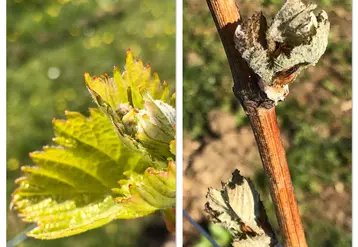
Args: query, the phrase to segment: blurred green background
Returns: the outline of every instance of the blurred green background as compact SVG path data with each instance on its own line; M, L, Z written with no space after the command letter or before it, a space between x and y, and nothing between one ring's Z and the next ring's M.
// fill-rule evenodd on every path
M352 92L351 88L352 80L351 68L352 60L352 12L352 4L350 0L315 0L316 5L327 12L331 23L331 28L328 47L325 54L317 65L302 73L290 88L290 94L285 102L278 104L277 111L279 125L287 143L286 152L303 221L309 246L352 246L351 202L352 132ZM213 109L219 109L224 112L229 112L235 116L238 129L249 126L246 115L232 93L233 84L227 60L213 21L205 1L197 0L184 0L184 125L191 139L196 139L204 148L209 139L221 138L211 130L208 118L209 112ZM242 17L248 17L256 11L263 11L269 22L282 4L283 0L238 0ZM263 171L260 164L253 181L260 191L271 220L278 230ZM202 244L204 240L200 240L197 246L211 246ZM210 164L224 167L225 159L222 164ZM262 163L258 158L255 163ZM214 188L220 184L212 184Z
M32 164L28 156L29 152L41 149L43 145L51 144L51 139L53 135L51 122L52 118L64 118L64 110L78 111L88 116L88 107L95 107L85 86L83 76L84 72L88 72L92 75L100 75L106 71L109 75L114 65L123 68L126 49L131 48L135 57L141 57L144 62L152 64L152 71L158 72L162 80L166 80L174 88L175 82L175 0L167 1L149 0L143 1L121 0L65 0L43 1L8 0L7 5L7 208L9 206L11 193L15 188L14 179L20 176L20 166ZM75 236L59 240L43 241L28 239L22 242L20 246L140 246L144 243L149 246L157 246L168 236L162 219L156 216L130 221L117 221L104 227ZM16 212L7 210L7 240L12 239L15 235L24 230L27 225L17 217Z

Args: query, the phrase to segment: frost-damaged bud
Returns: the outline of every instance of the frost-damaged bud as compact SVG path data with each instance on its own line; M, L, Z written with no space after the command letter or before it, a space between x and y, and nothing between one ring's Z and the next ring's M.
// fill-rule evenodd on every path
M275 17L270 27L267 27L266 19L262 13L258 13L243 22L237 27L234 38L237 49L253 71L260 77L259 86L266 93L268 98L272 100L276 103L285 99L289 91L288 86L304 68L315 65L323 54L327 46L330 25L327 14L323 10L316 15L313 12L317 5L311 4L306 5L300 0L287 0Z
M116 66L113 71L113 77L109 77L106 73L103 76L91 78L88 73L84 74L87 87L94 100L105 114L109 117L121 139L129 146L149 154L156 159L163 160L175 157L172 148L175 138L175 109L173 103L175 100L175 94L171 96L169 90L167 82L161 83L157 74L155 72L151 77L150 66L148 65L144 67L142 61L138 58L135 62L131 51L129 50L126 57L126 70L121 74Z
M207 202L205 206L205 211L209 214L209 218L215 223L219 224L228 230L231 234L234 241L233 246L248 247L280 247L276 235L267 217L265 209L258 193L250 180L240 175L240 171L236 170L232 173L232 178L226 182L222 182L222 189L218 190L210 188L207 194Z

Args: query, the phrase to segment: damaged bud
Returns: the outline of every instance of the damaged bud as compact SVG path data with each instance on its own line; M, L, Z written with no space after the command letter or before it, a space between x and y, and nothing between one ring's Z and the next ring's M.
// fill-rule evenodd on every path
M271 25L268 27L266 20L262 13L258 13L239 24L235 32L234 40L236 48L252 70L260 77L259 84L260 89L266 93L267 97L276 103L285 99L288 94L289 90L288 86L304 68L315 65L323 54L327 46L330 25L327 14L323 10L316 15L313 11L317 6L314 4L305 5L301 0L287 0L275 17Z

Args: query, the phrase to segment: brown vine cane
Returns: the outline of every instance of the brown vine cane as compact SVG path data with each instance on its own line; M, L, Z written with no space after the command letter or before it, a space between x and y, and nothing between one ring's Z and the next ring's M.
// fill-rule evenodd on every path
M280 132L276 118L275 104L264 96L258 85L258 79L254 72L249 68L236 49L233 38L236 27L241 20L238 6L234 0L206 0L215 23L228 59L234 83L234 94L239 99L245 110L249 118L258 147L264 169L268 179L271 194L275 207L276 214L285 246L296 247L306 247L307 245L302 224L293 190L291 179L284 149L280 137Z

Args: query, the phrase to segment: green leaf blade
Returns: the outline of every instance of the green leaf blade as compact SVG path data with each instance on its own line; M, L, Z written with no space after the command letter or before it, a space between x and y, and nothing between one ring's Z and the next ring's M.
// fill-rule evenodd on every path
M122 173L130 171L134 174L142 174L151 164L141 154L126 147L118 137L110 121L100 110L91 109L89 119L76 112L66 112L68 120L53 120L56 135L55 142L66 145L55 147L44 147L43 151L31 153L31 157L36 166L25 166L21 168L25 176L17 180L19 187L13 194L12 204L24 221L35 222L39 225L28 235L43 239L50 239L73 235L103 225L114 219L125 219L134 218L154 212L161 209L149 204L143 199L137 201L126 197L121 199L127 202L122 206L113 190L120 189L124 191L128 190L128 184L118 184L118 181L128 178ZM143 176L138 175L130 182L135 186L142 183ZM134 207L129 207L128 200ZM136 205L140 202L144 205Z
M12 204L24 221L37 223L37 227L27 234L30 236L42 239L51 239L69 236L83 232L103 225L115 219L130 219L144 216L171 207L175 205L175 163L170 161L168 169L149 168L151 166L158 167L162 165L149 162L142 154L126 147L119 138L108 118L98 109L91 109L89 118L74 112L66 112L67 120L53 120L56 137L54 141L63 146L45 146L42 151L30 153L35 166L23 166L22 170L26 175L16 181L19 186L13 194Z
M18 187L13 194L12 204L24 221L37 223L37 227L27 234L30 236L42 239L52 239L74 235L103 225L115 219L132 219L165 210L172 209L175 205L175 147L175 109L169 105L170 93L166 81L162 86L156 73L151 79L151 69L149 65L145 67L140 59L135 60L130 50L127 50L125 71L121 74L116 66L113 71L113 78L109 78L107 74L92 78L85 72L85 82L90 93L100 109L90 109L90 116L87 117L77 112L66 111L66 120L53 119L54 136L53 141L59 146L45 146L42 151L32 152L30 156L35 165L22 167L24 176L16 180ZM152 88L154 96L143 96L148 88ZM160 144L161 149L154 153L158 148L156 144Z

